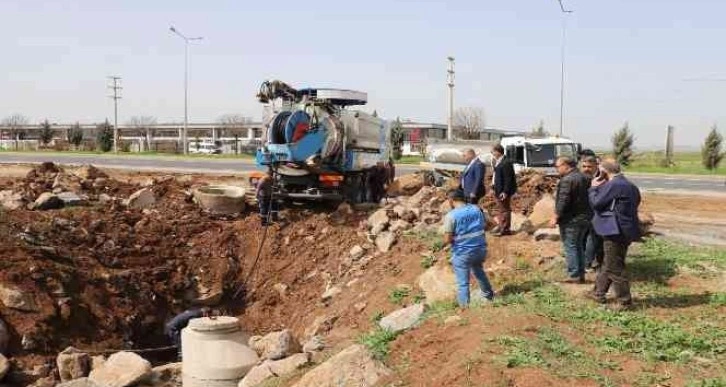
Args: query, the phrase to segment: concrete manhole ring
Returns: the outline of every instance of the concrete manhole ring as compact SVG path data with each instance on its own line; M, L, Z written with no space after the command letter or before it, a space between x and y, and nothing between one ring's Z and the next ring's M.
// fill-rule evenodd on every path
M194 197L198 204L204 209L214 214L229 215L238 214L243 212L245 208L245 197L246 189L241 187L232 186L213 185L198 188L194 190Z

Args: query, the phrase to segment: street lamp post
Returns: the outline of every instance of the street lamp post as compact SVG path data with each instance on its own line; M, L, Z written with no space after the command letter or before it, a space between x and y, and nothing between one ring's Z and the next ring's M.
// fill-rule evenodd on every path
M567 18L567 14L573 13L574 11L565 9L562 0L558 0L562 14L562 28L561 51L561 77L560 104L560 122L559 135L563 137L564 127L564 96L565 74L565 50L566 34Z
M189 42L202 40L202 37L188 37L179 32L174 26L170 26L170 31L184 40L185 44L185 52L184 81L184 124L182 134L183 155L188 155L188 143L187 139L188 123L188 71L189 59L188 55L189 49Z

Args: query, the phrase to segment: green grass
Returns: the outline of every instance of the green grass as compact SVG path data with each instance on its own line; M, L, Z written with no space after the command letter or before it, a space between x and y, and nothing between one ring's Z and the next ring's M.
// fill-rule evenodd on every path
M695 355L713 359L721 357L726 351L726 339L716 331L708 332L701 330L695 332L673 321L665 321L645 315L640 312L614 312L594 305L575 302L567 298L559 288L549 285L535 290L533 301L527 304L530 311L539 313L559 322L569 322L584 332L600 330L604 333L591 338L592 343L604 353L627 353L636 354L648 361L689 362Z
M617 369L617 364L604 357L594 357L570 342L555 327L543 326L536 329L536 337L500 336L493 341L503 347L504 355L498 357L507 368L524 367L542 367L563 378L572 378L593 379L601 385L613 385L611 381L602 375L602 369Z
M424 161L424 158L421 156L402 156L401 159L395 161L396 164L416 164L420 163Z
M371 352L374 358L381 360L385 360L390 352L389 344L396 339L397 333L381 328L377 328L372 331L361 336L358 341L361 344L367 347Z
M686 387L726 387L726 377L721 377L719 378L706 379L695 381L689 382Z
M390 302L397 305L401 305L406 298L410 295L411 291L409 288L396 288L389 292L388 298Z
M681 152L675 153L674 158L675 166L669 167L664 167L661 163L664 158L664 152L660 151L656 152L645 152L637 153L633 158L631 164L626 168L626 172L656 173L673 174L721 175L726 175L726 163L722 163L721 167L714 171L707 170L702 164L702 160L700 152Z
M428 269L432 267L433 267L436 262L436 257L432 254L428 254L430 255L423 256L421 259L420 264L423 269Z

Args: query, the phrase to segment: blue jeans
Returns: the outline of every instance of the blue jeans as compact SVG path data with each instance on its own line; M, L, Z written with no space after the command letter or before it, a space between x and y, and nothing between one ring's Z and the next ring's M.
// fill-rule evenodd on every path
M457 301L461 307L467 307L470 301L469 286L469 280L470 272L473 272L481 290L483 296L490 300L494 297L494 292L487 276L483 268L483 264L487 254L486 248L467 254L453 253L452 258L452 264L457 283Z
M588 223L579 221L571 221L559 225L561 238L563 244L567 267L567 271L570 278L582 278L585 274L585 241L590 227Z

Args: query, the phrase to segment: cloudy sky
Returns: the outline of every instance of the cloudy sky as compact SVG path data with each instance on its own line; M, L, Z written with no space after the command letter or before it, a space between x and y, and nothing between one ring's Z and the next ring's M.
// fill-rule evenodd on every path
M190 116L192 122L211 121L226 113L241 113L258 119L262 111L254 96L261 80L275 77L297 86L325 86L357 89L369 93L369 107L388 119L398 116L420 121L446 122L446 56L456 56L456 106L484 107L488 126L528 130L543 120L547 129L557 131L559 124L561 13L556 0L459 0L441 1L369 0L365 2L323 1L207 1L3 0L0 4L0 59L0 117L19 112L35 120L95 122L112 116L113 109L106 90L106 75L123 76L120 121L139 115L153 115L160 121L181 121L183 116L183 41L169 32L170 24L189 36L203 36L205 40L191 47ZM698 146L713 123L726 127L726 49L725 1L629 0L589 1L563 0L574 12L567 19L565 134L593 146L606 145L612 132L628 120L640 148L661 147L667 124L675 125L677 146Z

